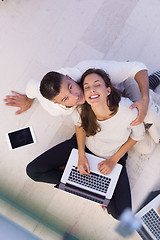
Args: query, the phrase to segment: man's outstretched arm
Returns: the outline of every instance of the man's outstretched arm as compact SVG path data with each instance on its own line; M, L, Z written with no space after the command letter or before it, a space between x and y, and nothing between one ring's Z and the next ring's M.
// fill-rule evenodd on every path
M7 106L12 106L21 108L19 110L15 112L16 116L18 114L20 114L28 110L31 106L34 100L35 99L31 99L26 96L28 95L17 93L19 92L12 91L10 92L14 95L7 95L5 99L4 100L4 101Z

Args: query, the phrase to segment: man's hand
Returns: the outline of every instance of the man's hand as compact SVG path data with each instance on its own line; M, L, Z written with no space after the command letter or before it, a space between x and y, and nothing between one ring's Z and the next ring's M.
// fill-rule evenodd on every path
M142 99L134 103L130 106L130 110L131 109L137 108L138 110L138 114L137 118L129 125L133 126L140 125L138 124L142 123L147 113L149 100L147 99Z
M140 125L138 124L142 123L147 113L148 106L149 102L149 84L148 75L148 71L144 69L136 73L135 78L135 79L138 84L141 94L142 98L141 99L130 106L130 109L137 108L138 110L138 114L137 118L129 125L133 126Z
M85 174L89 176L90 176L90 167L86 156L84 155L80 157L79 156L78 165L78 169L81 174Z
M5 98L4 101L7 106L12 106L21 108L19 110L15 112L16 116L18 114L20 114L24 112L30 108L34 100L35 99L31 99L26 96L26 95L18 93L14 91L12 91L10 92L14 95L10 95L6 96L6 100Z
M160 204L158 207L158 213L160 216Z
M112 171L116 164L116 160L115 162L112 158L108 159L107 159L103 161L98 164L98 168L101 173L105 175L107 175Z

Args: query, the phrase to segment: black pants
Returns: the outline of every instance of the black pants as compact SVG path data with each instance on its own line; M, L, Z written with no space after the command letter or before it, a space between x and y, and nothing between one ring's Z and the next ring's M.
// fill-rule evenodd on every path
M63 171L60 167L61 167L65 166L69 157L72 148L77 148L77 143L75 133L72 138L61 143L55 146L49 150L45 152L30 163L28 165L26 170L29 177L35 181L42 182L50 183L54 184L58 184L60 181ZM131 196L129 183L125 165L125 162L127 158L127 154L126 154L120 159L119 163L123 165L123 166L117 185L112 198L108 206L107 207L108 213L112 215L114 218L118 219L123 210L128 207L131 208ZM90 150L86 148L85 151L91 154Z

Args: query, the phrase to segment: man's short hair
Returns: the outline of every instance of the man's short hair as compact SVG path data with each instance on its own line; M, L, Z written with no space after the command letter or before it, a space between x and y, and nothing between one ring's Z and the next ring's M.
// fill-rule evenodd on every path
M57 72L51 71L52 72L48 72L43 78L40 84L40 91L43 97L48 98L46 99L51 100L60 93L61 83L62 85L62 80L65 76L62 74Z

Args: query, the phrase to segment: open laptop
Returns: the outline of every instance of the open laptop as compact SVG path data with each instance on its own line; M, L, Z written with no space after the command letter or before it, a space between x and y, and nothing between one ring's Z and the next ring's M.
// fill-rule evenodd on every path
M138 231L137 231L143 240L160 240L160 216L158 212L158 208L160 205L160 195L159 193L157 197L156 197L142 208L142 209L137 212L135 216L136 216L139 218L140 218L142 226L140 230Z
M61 179L61 182L58 187L60 189L74 194L96 202L105 205L103 206L107 206L110 200L111 199L115 188L123 165L117 164L110 174L106 175L101 174L97 167L98 163L105 160L101 158L88 153L86 153L86 156L88 160L90 167L90 176L80 174L77 167L78 163L78 150L73 148L69 158Z

